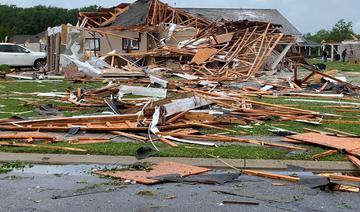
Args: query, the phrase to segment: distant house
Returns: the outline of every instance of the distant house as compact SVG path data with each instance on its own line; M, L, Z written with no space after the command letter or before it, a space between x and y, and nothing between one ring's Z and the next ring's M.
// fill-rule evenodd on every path
M348 57L347 59L349 62L357 64L360 63L360 41L355 40L353 41L344 41L339 45L338 50L339 54L340 54L346 49L347 49L347 53Z
M322 55L322 51L323 45L319 43L303 38L302 37L302 41L298 43L296 47L298 51L298 53L306 57L320 56Z
M45 34L44 32L33 35L16 35L9 39L9 42L21 45L33 51L40 52L45 52L45 43L47 43L43 41Z

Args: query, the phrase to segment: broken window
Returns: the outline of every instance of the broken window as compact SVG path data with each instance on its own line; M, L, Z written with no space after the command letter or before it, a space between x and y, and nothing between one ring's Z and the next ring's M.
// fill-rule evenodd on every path
M85 43L85 50L90 51L100 51L100 38L86 38Z
M139 50L139 40L133 40L124 38L122 39L123 43L123 50Z

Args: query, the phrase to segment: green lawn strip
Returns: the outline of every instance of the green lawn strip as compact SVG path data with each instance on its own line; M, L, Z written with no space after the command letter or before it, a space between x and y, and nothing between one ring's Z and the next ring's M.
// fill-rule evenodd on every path
M88 89L93 89L101 87L105 85L101 82L78 83L76 84L70 81L59 81L49 82L35 81L23 82L9 81L7 82L2 82L0 86L0 95L3 95L0 99L0 105L3 105L5 107L0 107L0 118L8 118L14 115L14 113L20 113L19 115L23 117L36 117L40 115L35 111L33 107L23 105L27 101L22 101L21 99L27 100L31 102L35 102L42 105L51 104L58 106L74 106L73 104L65 102L61 102L59 98L53 98L32 96L19 94L17 95L12 92L30 93L37 92L66 92L69 90L73 90L77 88ZM76 108L79 110L71 111L64 111L64 116L71 116L88 114L99 113L109 109L105 108L107 107L102 108L92 108L91 109L85 108ZM33 111L29 113L21 113L23 112L27 112L30 111Z
M268 135L267 133L263 133L271 126L274 126L294 131L299 132L299 133L304 132L303 128L310 128L319 130L323 130L326 128L331 128L342 131L355 134L360 135L360 128L358 125L346 124L336 124L324 123L320 125L315 125L300 123L292 121L278 121L269 121L262 125L256 126L252 129L246 130L244 131L252 131L256 132L255 135ZM286 99L291 99L289 97L285 98L260 98L256 100L268 103L280 105L290 104L300 105L293 108L305 109L324 113L328 113L343 116L342 120L358 121L360 113L350 112L337 112L336 109L328 108L322 108L318 106L328 106L336 104L322 103L308 102L304 103L302 102L298 102L286 101ZM344 100L327 100L330 101L346 101Z
M197 158L210 158L209 154L218 156L222 158L241 159L262 159L266 160L270 159L275 160L311 160L311 156L326 151L319 147L305 146L308 150L308 152L291 156L285 156L291 151L284 149L256 146L250 146L237 144L222 146L215 148L209 147L190 146L193 148L186 148L184 144L177 148L169 148L163 144L157 144L161 151L154 154L154 156L161 157L174 157ZM137 149L143 146L151 146L148 144L120 143L90 144L92 145L73 145L63 142L65 143L50 144L53 146L57 146L79 148L89 151L85 153L79 153L71 151L57 150L43 148L23 147L6 147L4 146L0 147L0 151L4 152L23 153L33 153L56 154L65 154L69 153L74 154L110 155L127 156L134 156ZM323 158L322 160L339 161L346 160L345 156L339 154Z
M329 61L326 63L325 64L322 60L316 59L312 59L309 61L313 64L322 63L327 65L327 70L331 70L335 69L343 71L356 72L360 72L360 64L353 64L346 62L344 63L340 61Z
M4 82L1 82L1 86L0 93L19 92L31 93L36 92L65 92L68 90L73 90L77 88L88 89L92 89L99 88L104 86L104 83L100 81L83 83L74 83L71 81L55 81L51 82L47 81L43 82L44 81L23 81L19 82L15 81L8 81Z

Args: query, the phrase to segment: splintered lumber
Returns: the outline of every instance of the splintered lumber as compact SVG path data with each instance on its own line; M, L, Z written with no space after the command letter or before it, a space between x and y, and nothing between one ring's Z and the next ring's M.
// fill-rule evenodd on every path
M106 115L86 116L69 117L59 118L39 119L32 120L16 121L0 124L11 124L14 126L20 126L24 125L24 126L28 125L41 124L50 124L50 123L54 125L61 123L67 123L65 124L72 123L72 124L79 123L86 123L103 122L110 121L108 122L117 121L128 120L132 120L136 121L139 116L135 114L131 114L129 115Z
M301 178L289 176L285 175L275 174L268 172L263 171L247 170L242 170L242 174L246 174L246 175L262 177L273 179L280 180L284 180L292 182L298 182L300 179Z
M219 44L226 43L231 41L235 33L233 31L232 33L228 33L214 36L213 37L212 41L211 39L212 44Z
M159 138L159 141L168 145L172 147L176 147L175 148L179 146L175 143L165 138Z
M220 135L210 134L212 135L194 135L179 133L163 132L159 132L160 135L177 137L182 138L194 139L201 140L220 141L221 142L236 142L249 143L259 145L275 147L284 148L295 150L306 150L305 148L294 146L285 145L279 144L275 144L268 142L240 138L234 137L228 137Z
M118 135L132 139L137 140L144 142L148 140L148 138L145 138L147 137L137 135L124 132L118 131L113 131L109 132L115 135Z
M356 186L352 186L346 185L337 184L336 186L335 184L334 190L349 192L353 192L358 193L360 192L360 188Z
M305 134L300 134L286 137L288 138L300 141L305 143L318 145L335 149L340 151L345 150L347 153L360 157L360 138L344 137L340 137L324 135L316 133L303 133Z
M42 148L58 150L72 151L79 152L87 152L87 150L76 148L65 147L55 146L38 145L34 144L26 144L14 143L0 142L0 146L4 146L19 147L25 147Z
M360 168L360 159L359 159L356 157L351 155L347 155L348 159L356 166L359 168Z
M112 142L109 139L105 138L75 138L77 139L69 140L70 145L71 144L76 145L95 144L102 143L107 143Z
M321 158L325 157L335 154L339 153L338 152L338 150L328 150L328 151L318 154L317 154L313 156L312 155L312 159L317 160Z
M25 133L7 134L0 134L0 139L46 139L54 141L57 139L55 136L50 135L42 133L36 132L27 132Z
M328 175L329 178L333 180L347 181L350 182L360 182L360 178L358 177L349 176L343 175L339 175L332 174Z
M96 171L93 173L103 176L118 178L126 180L131 180L141 184L150 185L160 183L160 180L151 179L151 177L174 174L178 174L182 176L182 177L199 174L210 171L210 169L194 166L178 163L166 161L154 165L150 171Z
M196 122L186 122L190 125L201 127L214 129L223 131L232 132L236 132L235 130L231 130L226 128L218 127L207 124Z
M328 128L326 127L325 129L336 133L341 135L353 137L360 137L357 135L349 133L334 129L330 128Z
M184 112L179 113L166 121L166 124L170 124L174 122L186 114L188 111L184 111Z

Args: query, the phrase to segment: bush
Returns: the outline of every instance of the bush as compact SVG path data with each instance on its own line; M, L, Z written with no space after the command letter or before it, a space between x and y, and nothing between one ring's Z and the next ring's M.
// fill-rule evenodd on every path
M0 65L0 72L4 72L7 73L11 72L11 67L8 65Z

